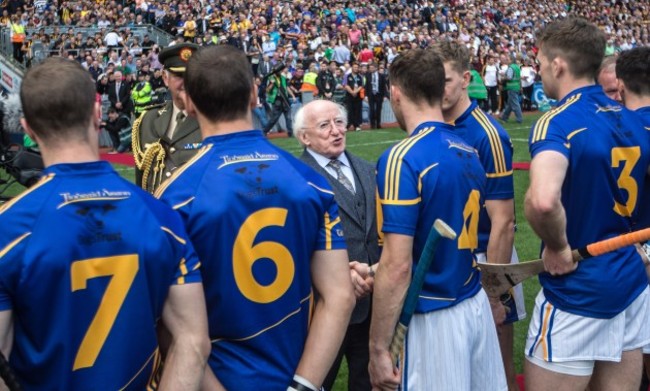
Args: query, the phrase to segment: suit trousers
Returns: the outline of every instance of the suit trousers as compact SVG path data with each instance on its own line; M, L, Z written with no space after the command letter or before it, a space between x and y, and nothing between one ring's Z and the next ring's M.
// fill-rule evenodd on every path
M346 108L348 112L348 125L351 125L356 128L361 126L362 122L362 100L358 96L354 97L350 95L346 95Z
M375 95L371 93L368 97L369 109L369 119L370 125L372 129L379 129L381 125L381 116L383 101L383 96L379 95Z

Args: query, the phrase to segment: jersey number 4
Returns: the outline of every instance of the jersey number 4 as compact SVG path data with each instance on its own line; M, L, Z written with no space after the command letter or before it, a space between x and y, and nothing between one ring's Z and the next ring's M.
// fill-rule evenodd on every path
M616 213L625 217L629 217L635 209L637 201L638 191L638 184L632 175L632 171L639 159L641 154L640 147L636 146L632 147L616 147L611 149L612 167L616 168L620 166L622 161L623 166L620 174L617 180L617 184L619 188L626 191L628 195L627 203L623 204L616 201L613 208Z
M111 276L110 280L94 317L81 343L76 355L72 371L93 366L106 340L138 271L139 264L137 255L122 255L116 256L83 260L73 262L71 266L71 292L87 289L87 281L94 278Z
M470 249L472 251L478 247L478 220L480 212L480 192L477 190L472 190L464 207L463 214L463 225L461 233L458 239L458 249Z

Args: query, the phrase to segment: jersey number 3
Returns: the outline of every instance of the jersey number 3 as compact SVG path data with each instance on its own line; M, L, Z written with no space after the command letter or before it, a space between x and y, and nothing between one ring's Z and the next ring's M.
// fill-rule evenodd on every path
M137 255L122 255L116 256L83 260L73 262L71 266L71 292L87 289L87 281L94 278L111 276L110 280L94 317L81 343L76 355L72 371L93 366L106 340L138 271L139 264Z
M619 188L627 192L628 198L626 204L621 204L616 201L613 208L616 213L625 217L629 217L635 209L637 201L638 189L638 185L635 179L631 175L632 171L641 156L640 147L636 146L634 147L616 147L611 149L612 167L617 169L623 161L623 166L620 174L617 180L617 184Z

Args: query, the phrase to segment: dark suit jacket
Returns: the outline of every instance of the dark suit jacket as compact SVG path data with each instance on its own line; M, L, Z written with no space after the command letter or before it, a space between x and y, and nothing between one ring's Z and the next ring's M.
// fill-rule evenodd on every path
M375 95L382 98L386 95L386 79L385 75L378 73L378 94ZM369 97L373 95L372 84L372 74L366 74L366 80L364 88L365 88L365 95Z
M122 111L131 112L131 85L127 82L123 81L120 86L119 93L116 91L116 87L115 82L108 83L108 96L112 106L114 109L117 102L121 102L123 107Z
M166 152L165 161L164 159L165 167L163 174L163 180L167 179L175 169L181 166L193 157L201 146L202 138L198 122L194 117L186 117L179 127L174 133L171 140L166 133L169 125L172 120L173 106L172 102L168 101L162 106L153 107L143 113L139 123L134 123L134 127L133 132L138 132L140 139L140 149L144 151L146 145L160 141ZM142 181L143 171L136 168L136 185L142 186ZM150 173L149 183L152 183L154 174Z
M368 264L374 264L378 262L380 254L378 239L375 202L375 190L376 186L375 175L375 168L368 162L345 151L355 176L355 184L357 191L361 188L365 197L365 212L360 216L355 212L354 203L354 196L334 177L321 167L310 153L305 150L300 159L309 165L326 178L334 191L336 200L339 206L339 213L345 237L349 259ZM367 297L357 301L350 323L355 324L363 322L369 314L371 298Z

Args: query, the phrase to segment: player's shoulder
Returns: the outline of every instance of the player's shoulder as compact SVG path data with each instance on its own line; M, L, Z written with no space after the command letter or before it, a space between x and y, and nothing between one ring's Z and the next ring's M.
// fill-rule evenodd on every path
M294 156L288 152L274 145L270 144L272 149L276 151L295 171L301 179L305 185L309 186L319 193L319 196L328 198L333 197L334 193L331 187L325 178L314 169L301 159Z
M159 117L167 112L171 113L173 109L171 100L166 102L153 104L145 107L142 112L138 118L142 122L147 122Z
M215 152L214 144L210 143L204 143L195 155L188 161L180 167L176 169L170 178L161 184L153 195L157 198L168 198L173 195L177 197L188 193L192 193L200 181Z
M0 221L22 215L29 214L40 209L47 200L51 192L52 186L52 182L55 178L55 174L46 174L38 182L19 195L0 205Z

